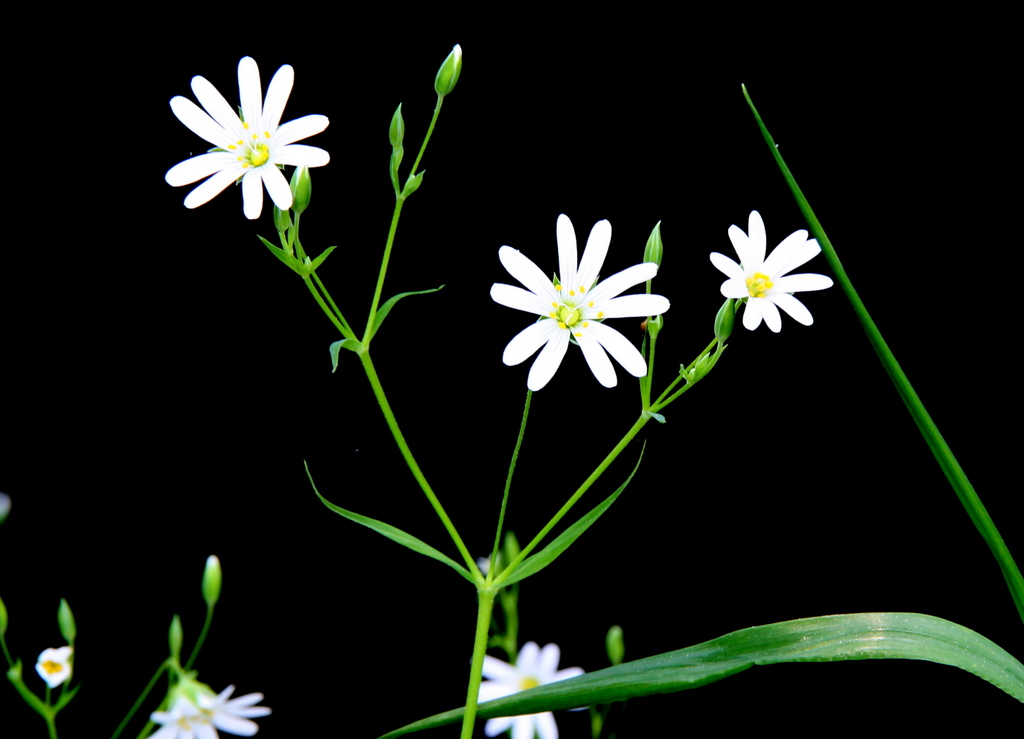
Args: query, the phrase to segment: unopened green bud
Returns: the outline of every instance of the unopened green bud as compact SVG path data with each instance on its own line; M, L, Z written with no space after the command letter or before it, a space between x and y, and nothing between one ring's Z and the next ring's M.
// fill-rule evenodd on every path
M389 137L392 147L396 150L401 147L404 139L405 129L404 122L401 111L401 105L400 103L393 116L389 130Z
M513 561L519 556L521 550L517 539L512 531L507 531L504 540L503 552L505 557L505 564L511 563Z
M77 634L75 621L71 610L66 600L62 598L58 610L58 622L61 633L64 638L69 645L73 645Z
M659 315L652 318L646 321L646 329L652 339L656 338L658 334L664 325L664 321L663 316Z
M718 341L724 343L730 336L734 327L735 312L734 299L728 298L719 310L715 318L714 327L715 336Z
M0 639L4 636L6 632L8 623L8 614L2 598L0 598Z
M614 666L621 664L624 656L624 646L623 631L620 626L614 625L608 631L606 637L606 650L610 663Z
M290 186L293 197L292 209L298 217L308 206L311 196L311 180L308 166L300 166L294 171L291 179Z
M18 658L15 663L7 672L8 679L13 683L17 684L22 682L22 662L20 658Z
M442 97L452 92L456 84L461 73L462 63L462 54L460 45L455 45L453 49L441 66L435 79L435 89L438 95Z
M660 268L663 256L663 244L660 229L661 220L659 221L652 231L646 245L643 260L645 262L655 262Z
M212 608L218 600L221 592L222 578L222 572L219 560L215 555L210 555L207 560L202 581L202 591L204 600L208 608Z
M273 207L273 213L275 228L280 232L286 232L293 226L290 218L290 214L288 210L281 211L276 204Z
M175 613L169 628L168 637L170 651L170 655L176 662L180 662L180 652L183 640L183 630L180 617Z

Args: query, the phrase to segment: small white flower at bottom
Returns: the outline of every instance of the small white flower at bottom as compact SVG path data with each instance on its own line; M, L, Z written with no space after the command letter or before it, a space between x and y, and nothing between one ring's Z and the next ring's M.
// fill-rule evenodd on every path
M829 277L812 273L789 275L790 271L801 266L820 253L821 249L816 240L807 238L808 232L802 229L795 232L782 241L766 259L766 234L763 220L757 211L751 211L748 222L748 234L733 224L729 230L729 236L740 260L739 264L730 258L717 252L710 255L712 263L729 278L721 286L722 296L745 301L743 324L749 331L757 328L763 320L774 333L781 330L780 308L803 325L811 325L813 320L809 311L792 293L821 290L832 286L833 282Z
M199 691L197 705L184 694L179 694L169 712L158 711L151 714L151 720L164 726L149 739L219 739L217 729L238 736L254 736L258 731L260 726L248 719L270 715L271 708L251 705L263 699L263 693L254 693L228 700L235 688L232 684L218 695Z
M491 679L480 684L479 700L483 702L503 697L534 687L582 675L584 671L578 667L556 670L561 652L556 644L548 644L541 651L535 642L527 642L520 650L515 666L489 656L485 656L482 672L483 676ZM535 735L543 739L558 739L558 731L553 712L488 719L483 730L489 738L512 729L512 739L534 739Z
M70 645L58 648L49 648L40 653L35 667L37 672L50 688L54 688L65 682L71 675L70 659L74 650Z

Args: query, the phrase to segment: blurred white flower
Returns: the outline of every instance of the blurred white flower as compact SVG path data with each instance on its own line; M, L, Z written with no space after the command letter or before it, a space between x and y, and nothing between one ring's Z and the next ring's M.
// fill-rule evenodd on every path
M559 367L571 339L580 346L591 370L604 387L614 387L617 383L616 373L606 353L610 353L632 376L643 377L648 372L645 360L635 346L620 333L602 323L606 318L655 316L666 312L671 304L664 296L639 294L618 297L624 290L654 277L659 267L652 262L635 265L598 283L598 278L611 240L611 226L607 220L599 221L592 229L582 258L577 267L577 241L571 221L563 214L558 217L556 231L559 260L559 278L555 283L532 261L513 248L504 245L499 251L499 258L509 273L527 289L499 283L493 285L490 292L492 299L503 305L542 317L514 337L504 350L503 361L508 366L520 364L543 346L528 375L528 387L535 392L544 387Z
M490 656L485 656L482 671L483 676L491 679L480 684L479 701L484 702L516 693L531 688L581 675L585 672L579 667L557 670L560 653L559 647L555 644L548 644L541 651L535 642L528 642L522 647L514 666ZM489 719L485 725L485 735L493 737L507 730L512 729L512 739L534 739L536 733L542 739L558 739L558 731L553 712Z
M50 688L54 688L65 682L71 676L71 669L70 660L74 650L70 645L58 648L49 648L40 653L35 666L37 672Z
M774 333L781 330L780 308L803 325L811 325L813 320L809 310L791 293L826 289L834 284L828 276L811 273L788 275L791 270L801 266L819 253L821 249L816 240L807 238L808 232L802 229L795 232L782 241L766 259L766 234L762 218L756 210L749 215L748 234L733 224L729 230L729 236L740 259L740 264L718 252L710 254L711 262L730 278L721 285L721 294L728 298L743 299L746 304L743 317L743 325L750 330L757 328L763 320Z
M192 89L205 111L187 98L176 96L169 103L180 121L196 134L218 148L214 151L191 158L171 168L164 177L171 186L182 186L209 177L185 197L185 207L194 208L207 202L234 182L241 180L244 214L251 219L258 218L262 210L264 185L277 207L284 211L292 206L292 195L288 182L277 165L318 167L326 165L330 158L328 152L319 148L294 143L324 130L330 122L324 115L308 115L281 125L280 121L293 85L294 71L290 65L283 65L273 77L268 88L265 103L261 101L261 84L258 66L251 57L245 57L239 62L238 73L242 118L209 81L200 76L192 77Z
M263 693L254 693L228 700L234 689L233 684L216 696L201 684L195 684L198 704L189 697L186 690L179 692L169 712L158 711L151 714L152 721L163 726L149 739L219 739L217 729L238 736L254 736L258 731L260 726L248 719L269 715L272 710L266 707L251 705L263 699Z

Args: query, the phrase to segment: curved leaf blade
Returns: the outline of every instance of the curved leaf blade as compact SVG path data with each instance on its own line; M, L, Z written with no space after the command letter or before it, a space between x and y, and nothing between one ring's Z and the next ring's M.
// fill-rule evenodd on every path
M394 526L385 523L347 510L333 504L324 498L318 491L312 478L307 464L305 464L307 474L315 493L326 507L344 517L369 528L402 545L428 557L432 558L451 567L471 583L476 584L468 570L426 543Z
M990 640L963 626L930 615L888 612L836 615L794 620L742 629L704 643L549 684L479 705L478 718L528 714L619 701L642 696L675 692L710 684L751 667L786 662L816 662L861 659L918 659L958 667L979 676L1024 703L1024 665ZM384 735L381 739L387 739L462 720L463 707L418 721Z
M394 296L388 300L380 307L375 315L372 329L369 338L373 337L386 317L397 302L399 300L408 296L425 294L437 292L446 286L442 285L437 288L403 293Z

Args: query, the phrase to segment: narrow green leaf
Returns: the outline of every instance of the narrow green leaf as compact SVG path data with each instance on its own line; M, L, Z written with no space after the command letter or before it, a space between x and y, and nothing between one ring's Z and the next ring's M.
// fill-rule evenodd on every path
M627 663L546 685L479 705L477 716L483 718L527 714L614 702L642 696L675 692L709 684L755 666L789 662L820 662L859 659L918 659L958 667L975 674L1024 703L1024 666L1002 648L968 628L933 616L909 613L861 613L801 619L743 629L691 647ZM459 721L465 709L460 708L418 721L382 736L387 739Z
M293 257L288 254L282 249L274 245L262 236L258 236L265 246L281 261L287 266L298 274L302 274L299 262Z
M663 424L667 422L664 415L650 411L644 411L645 415Z
M333 250L337 248L336 246L330 246L317 257L313 260L311 265L306 268L307 273L314 271L321 266L321 265Z
M606 499L556 537L547 547L522 561L506 578L500 578L495 584L503 587L522 580L542 570L556 559L600 517L615 501L632 479L640 464L643 454L642 448L640 457L626 481Z
M342 348L352 351L358 354L365 350L362 343L355 339L344 339L332 343L329 348L332 361L332 372L336 371L338 363L339 353Z
M426 556L448 565L470 582L476 585L476 581L472 577L468 570L439 551L413 536L395 527L380 521L341 508L327 501L318 491L313 480L307 464L304 463L311 484L316 494L326 507L342 516L371 529L398 543Z
M436 292L446 286L442 285L437 288L403 293L394 296L384 303L378 310L376 314L370 336L371 340L386 317L397 302L401 299L408 296L424 294Z

